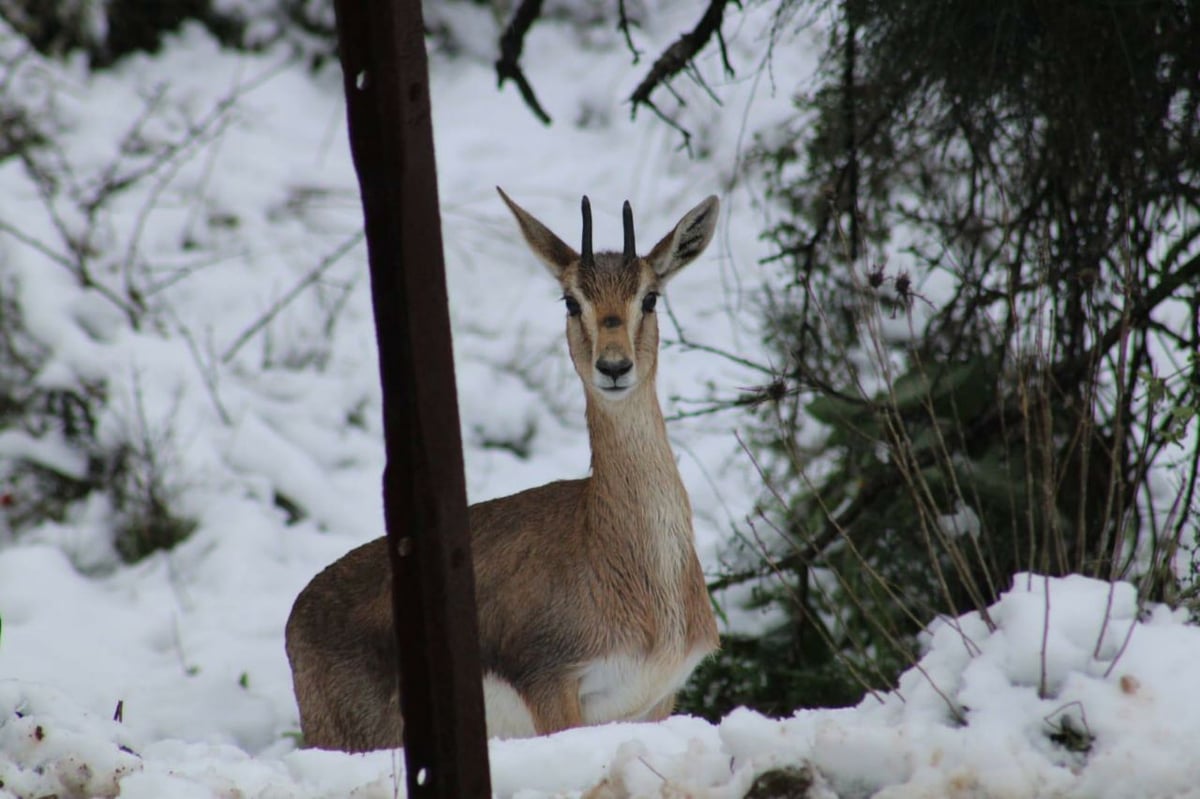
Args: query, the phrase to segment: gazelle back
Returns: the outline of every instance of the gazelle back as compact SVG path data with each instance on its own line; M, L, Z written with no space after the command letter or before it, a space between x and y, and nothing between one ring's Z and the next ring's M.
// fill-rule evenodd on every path
M491 736L522 737L615 720L657 720L671 713L675 694L697 663L718 646L716 624L694 547L691 508L669 444L655 386L658 350L656 300L666 281L703 252L714 232L719 202L711 196L694 208L643 257L637 256L631 208L624 205L624 251L593 252L590 206L584 197L582 250L578 253L500 191L528 244L562 287L570 355L584 386L592 463L589 478L554 482L469 508L488 731ZM357 751L402 745L386 538L356 548L316 576L297 598L287 624L287 648L307 746Z

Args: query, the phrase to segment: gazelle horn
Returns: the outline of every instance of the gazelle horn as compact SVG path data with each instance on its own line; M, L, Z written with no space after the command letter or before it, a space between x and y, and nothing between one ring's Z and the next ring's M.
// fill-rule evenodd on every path
M594 260L593 256L592 235L592 219L589 198L585 195L583 195L581 205L583 230L582 235L582 248L581 261L583 265L588 266L592 265Z
M624 246L624 260L631 261L637 258L636 252L632 210L629 202L625 201L623 208Z

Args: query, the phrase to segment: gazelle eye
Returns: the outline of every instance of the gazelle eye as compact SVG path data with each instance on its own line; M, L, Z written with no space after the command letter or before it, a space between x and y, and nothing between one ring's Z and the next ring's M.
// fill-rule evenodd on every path
M581 307L576 299L569 295L564 295L563 299L565 303L567 311L570 316L579 316L581 313Z
M645 295L642 304L642 309L644 313L650 313L655 310L658 294L655 292L650 292Z

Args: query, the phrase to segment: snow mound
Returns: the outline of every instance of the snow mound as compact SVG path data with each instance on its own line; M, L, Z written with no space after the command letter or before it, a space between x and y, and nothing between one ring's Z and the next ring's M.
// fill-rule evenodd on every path
M492 741L490 748L494 792L503 797L741 797L768 772L784 769L809 776L811 797L1200 797L1200 762L1194 755L1200 735L1200 687L1194 664L1200 661L1200 630L1161 605L1139 613L1133 587L1077 577L1051 578L1025 574L987 612L934 621L925 634L927 652L893 692L866 698L856 709L803 711L779 721L742 709L716 725L680 716L659 724L613 724L522 741ZM294 749L283 742L253 758L235 745L147 739L121 723L92 717L53 689L28 682L0 681L0 796L40 795L149 797L223 795L297 797L404 795L402 753L385 752L357 755Z

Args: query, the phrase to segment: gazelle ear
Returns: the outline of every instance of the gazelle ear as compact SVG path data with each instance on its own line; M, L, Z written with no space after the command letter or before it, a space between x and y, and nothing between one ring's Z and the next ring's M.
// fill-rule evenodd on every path
M524 238L532 251L548 268L556 279L561 280L564 270L572 263L578 260L580 256L546 227L507 196L504 191L497 186L498 192L513 214Z
M711 195L684 216L671 232L656 244L646 258L660 280L664 282L699 256L709 244L715 231L719 208L719 200L715 195Z

